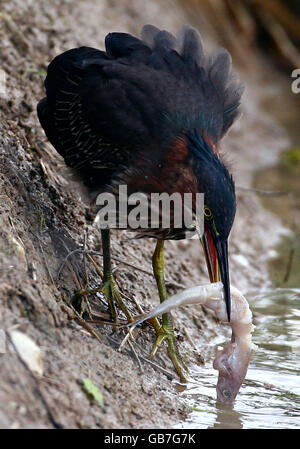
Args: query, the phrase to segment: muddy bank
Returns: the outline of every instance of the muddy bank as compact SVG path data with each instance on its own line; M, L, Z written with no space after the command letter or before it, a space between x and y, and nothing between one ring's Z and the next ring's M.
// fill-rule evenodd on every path
M25 367L7 340L7 352L0 355L0 427L142 428L167 427L183 419L189 411L183 396L179 396L171 380L177 378L163 348L154 360L158 368L145 361L154 341L154 331L148 326L138 335L134 351L127 345L121 353L117 349L125 334L121 331L114 333L111 325L94 326L98 339L74 319L74 311L67 303L74 292L85 285L96 287L100 283L101 257L83 258L78 252L68 258L58 277L62 263L70 252L83 247L101 252L99 236L79 188L65 172L62 160L47 141L38 123L35 110L37 101L43 97L43 81L47 65L55 55L74 46L87 45L102 48L104 35L113 30L127 31L138 34L142 25L148 22L175 32L181 25L192 21L177 3L153 1L141 4L138 0L116 1L49 1L14 0L1 3L0 62L6 81L0 102L0 329L16 328L30 336L41 349L44 366L44 376L36 377ZM262 208L256 196L239 191L237 216L231 238L230 262L232 283L243 291L253 287L263 287L268 281L266 269L266 255L279 238L282 228L277 218ZM238 185L250 185L254 169L271 163L288 143L280 128L259 109L256 82L242 75L249 87L244 98L244 116L224 140L223 148L229 155ZM149 275L154 241L131 241L125 232L112 232L112 254L115 258L116 278L128 307L134 315L138 313L135 301L145 310L159 301L153 277ZM188 308L174 313L179 346L191 370L194 363L202 363L208 353L210 339L220 331L213 315L199 307L192 312ZM183 286L191 286L208 280L201 245L193 241L166 242L166 274L169 292L173 293ZM82 387L83 378L90 378L103 394L105 408L90 401ZM101 319L107 317L107 307L104 298L89 298Z

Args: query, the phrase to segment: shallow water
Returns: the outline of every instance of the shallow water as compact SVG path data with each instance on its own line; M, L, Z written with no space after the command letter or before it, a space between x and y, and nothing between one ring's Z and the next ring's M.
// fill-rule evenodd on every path
M192 378L187 387L181 394L188 398L192 410L187 421L176 426L176 428L197 428L201 429L212 428L277 429L300 429L300 289L274 289L259 294L255 297L248 296L250 307L257 317L256 327L253 336L253 341L259 348L251 362L245 380L235 401L232 406L219 406L216 402L216 394L217 372L212 367L212 360L207 361L203 368L199 368L192 374Z

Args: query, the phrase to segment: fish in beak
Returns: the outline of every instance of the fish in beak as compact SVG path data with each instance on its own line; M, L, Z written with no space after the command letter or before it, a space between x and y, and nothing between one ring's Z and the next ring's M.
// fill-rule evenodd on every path
M228 245L227 240L220 240L218 237L214 238L211 231L205 226L204 234L201 239L201 242L204 250L206 262L211 283L212 282L217 282L222 281L224 288L224 297L227 311L228 321L230 321L231 308L230 289L229 273L228 260Z

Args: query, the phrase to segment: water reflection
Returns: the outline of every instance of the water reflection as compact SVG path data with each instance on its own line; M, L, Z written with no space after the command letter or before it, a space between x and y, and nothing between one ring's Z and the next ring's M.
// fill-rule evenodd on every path
M208 427L210 429L243 429L243 415L239 412L234 410L234 405L223 405L216 403L216 417L215 421L213 425Z
M207 428L211 429L222 428L232 429L251 428L259 428L263 429L282 428L300 429L300 384L299 380L300 370L300 289L276 289L253 295L248 295L249 300L252 311L259 317L256 323L256 328L253 335L253 340L259 347L251 363L245 380L234 404L230 406L224 406L216 403L216 393L217 373L212 367L212 360L208 361L204 367L197 367L192 380L181 394L188 397L190 402L192 411L187 422L178 425L177 428Z

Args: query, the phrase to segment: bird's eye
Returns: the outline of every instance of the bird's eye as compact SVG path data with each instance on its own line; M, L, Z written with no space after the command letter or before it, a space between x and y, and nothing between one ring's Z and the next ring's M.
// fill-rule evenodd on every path
M204 215L206 219L210 219L214 216L213 215L209 207L208 206L204 206Z
M223 392L222 393L225 398L230 398L232 395L230 391L228 390L223 390Z

